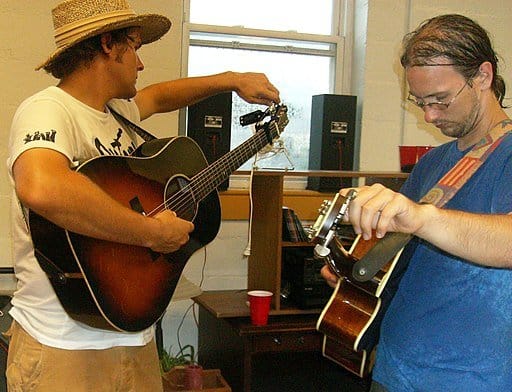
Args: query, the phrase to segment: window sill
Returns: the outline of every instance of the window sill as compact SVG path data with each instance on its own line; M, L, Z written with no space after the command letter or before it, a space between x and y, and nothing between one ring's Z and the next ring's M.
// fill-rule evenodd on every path
M355 178L364 179L364 183L368 185L372 184L376 182L380 182L394 190L398 190L401 185L408 175L407 173L395 172L332 171L297 171L289 172L261 171L255 173L259 176L268 176L273 177L277 176L300 177L332 177ZM325 193L311 190L290 188L283 190L283 205L294 210L298 217L304 221L313 221L317 219L318 215L318 211L324 200L332 200L335 193ZM219 192L223 220L245 220L249 219L250 204L248 189L238 188L229 188L228 190ZM250 173L246 171L239 171L234 174L245 175Z
M335 193L324 193L308 190L284 190L283 195L283 205L293 209L297 215L302 220L316 220L318 213L318 209L324 200L331 200ZM248 190L227 189L229 190L219 192L223 220L245 220L249 219L250 204L249 199L249 194Z

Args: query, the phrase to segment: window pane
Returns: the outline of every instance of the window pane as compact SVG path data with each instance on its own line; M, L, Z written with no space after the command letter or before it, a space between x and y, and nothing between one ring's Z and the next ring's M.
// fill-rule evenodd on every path
M259 52L255 51L191 46L189 53L189 75L194 76L222 72L229 69L241 72L260 72L265 73L281 92L281 101L288 106L290 122L282 135L282 139L296 170L304 170L308 169L311 103L312 95L330 93L331 89L330 73L333 61L332 57L295 54L291 53ZM243 101L234 94L231 142L231 148L235 147L252 136L252 129L248 126L242 128L239 124L239 116L263 108L256 105L251 105ZM284 153L280 153L276 157L259 162L257 166L261 168L291 168ZM250 169L253 161L249 161L243 168Z
M256 2L250 2L238 0L190 0L190 22L193 23L226 26L242 26L249 28L283 31L295 31L303 33L330 35L332 29L331 25L333 5L333 0L319 0L308 2L301 2L299 7L297 0L260 0Z

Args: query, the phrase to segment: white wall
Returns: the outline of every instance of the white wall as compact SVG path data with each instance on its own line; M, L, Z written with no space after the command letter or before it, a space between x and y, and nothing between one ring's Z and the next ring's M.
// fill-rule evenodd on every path
M401 40L404 34L414 29L424 20L436 15L450 13L461 13L476 20L491 33L496 50L502 59L500 72L508 85L507 97L511 97L512 85L512 51L510 47L510 25L507 29L512 12L509 1L491 0L485 2L473 0L372 0L368 1L356 0L357 3L368 7L368 26L366 46L366 62L357 66L364 68L363 86L364 90L363 97L360 167L361 170L399 170L398 145L438 145L446 140L435 127L427 124L423 121L423 112L417 108L412 111L409 104L405 110L401 104L407 88L399 61ZM512 116L512 110L508 109L508 114ZM512 100L508 100L508 105L512 104Z
M17 107L23 99L50 84L55 84L55 80L43 71L35 72L34 68L45 60L54 49L53 32L50 10L59 1L0 0L1 41L0 46L0 84L2 88L0 92L0 160L2 167L0 174L0 233L0 266L11 265L9 218L10 187L5 172L5 165L10 122ZM178 78L180 73L181 22L182 10L180 1L135 0L130 3L137 12L151 12L162 13L175 22L170 33L157 43L141 50L143 58L147 60L149 71L141 73L140 86L166 79ZM158 135L177 134L177 113L165 116L157 116L147 121L146 126Z
M510 29L506 27L512 15L509 2L501 0L478 1L474 0L353 0L356 14L355 31L352 95L357 93L360 106L359 120L361 127L360 169L365 170L399 170L397 146L401 144L438 144L442 142L436 130L424 124L420 111L410 112L404 111L401 105L403 93L406 89L398 59L402 36L426 18L443 13L462 13L474 18L490 31L494 39L496 49L503 59L501 72L508 84L509 96L512 89L512 51L508 45ZM0 22L2 37L0 44L0 138L0 159L4 168L0 175L0 265L12 265L11 257L8 208L10 201L9 186L5 172L6 149L11 118L22 99L55 81L41 71L32 71L53 49L52 27L49 11L59 1L0 0ZM220 232L214 242L193 256L185 269L186 276L195 283L202 283L203 290L246 288L247 260L241 255L246 246L247 222L223 222ZM181 48L182 0L130 0L136 12L153 12L165 14L173 21L172 31L160 41L141 50L141 55L146 67L139 80L139 86L180 76ZM165 345L177 350L176 329L191 301L173 302L163 321ZM169 115L160 115L145 122L144 126L159 135L174 135L178 133L177 112ZM190 312L182 328L181 344L195 343L197 334Z

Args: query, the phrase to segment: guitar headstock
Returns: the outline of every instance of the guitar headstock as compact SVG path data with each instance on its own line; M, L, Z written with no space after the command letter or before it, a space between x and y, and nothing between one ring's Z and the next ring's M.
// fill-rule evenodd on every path
M347 196L341 196L338 192L335 196L332 201L325 200L319 210L319 215L309 231L309 237L311 242L323 244L323 246L327 246L346 212L351 201L356 197L357 193L355 190L350 190Z
M288 110L286 105L282 104L277 105L273 104L268 109L270 113L271 118L270 123L274 123L276 128L277 138L282 133L289 122L289 119L287 114Z
M240 124L243 126L255 123L256 132L257 131L264 129L266 133L269 144L270 143L279 138L289 121L287 113L288 109L286 105L273 103L264 111L260 110L246 114L240 117Z

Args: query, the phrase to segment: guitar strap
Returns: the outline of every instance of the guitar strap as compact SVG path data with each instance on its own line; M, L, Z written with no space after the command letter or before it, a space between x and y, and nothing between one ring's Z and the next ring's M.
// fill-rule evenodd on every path
M456 163L454 167L447 172L432 189L431 189L420 199L420 203L427 204L432 204L440 208L444 206L471 177L499 145L503 141L504 136L512 132L512 120L505 119L492 128L490 132L477 143L473 147L465 156ZM367 281L373 278L378 271L390 260L414 237L410 234L390 232L364 255L359 261L354 264L352 272L352 276L359 281Z
M129 130L139 135L143 140L147 142L156 139L156 137L138 125L129 120L116 111L110 106L107 106L114 117L120 124L125 130Z
M483 138L446 174L441 179L419 202L424 203L433 204L438 207L444 206L469 179L485 161L488 157L498 146L502 141L504 136L512 131L512 120L507 119L500 122Z

